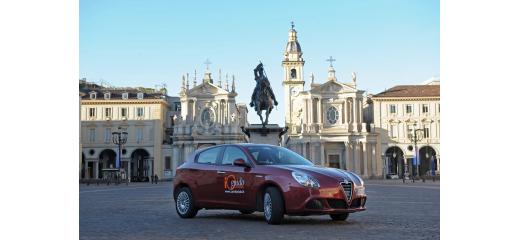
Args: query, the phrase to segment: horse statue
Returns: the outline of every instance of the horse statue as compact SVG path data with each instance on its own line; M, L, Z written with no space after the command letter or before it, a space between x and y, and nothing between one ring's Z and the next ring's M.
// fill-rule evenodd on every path
M251 98L250 106L254 108L260 118L263 128L268 124L269 113L270 114L273 108L273 102L274 100L274 105L278 106L278 103L273 92L268 79L265 73L262 62L260 62L254 70L256 85ZM264 110L266 111L265 116L265 121L263 120L262 111Z

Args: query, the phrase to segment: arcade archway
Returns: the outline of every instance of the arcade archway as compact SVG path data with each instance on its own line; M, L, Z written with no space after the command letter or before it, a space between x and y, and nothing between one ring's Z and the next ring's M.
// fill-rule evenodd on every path
M428 146L425 146L421 148L420 147L419 152L420 163L419 172L420 176L428 175L432 175L431 171L433 170L437 170L436 157L437 153L436 152L432 147Z
M132 181L148 181L150 176L151 176L151 168L152 168L150 160L150 155L147 150L141 149L137 149L132 152L131 157L131 177Z
M398 147L394 146L389 148L385 151L385 155L387 160L387 173L391 175L397 175L402 178L404 171L404 154L402 150Z

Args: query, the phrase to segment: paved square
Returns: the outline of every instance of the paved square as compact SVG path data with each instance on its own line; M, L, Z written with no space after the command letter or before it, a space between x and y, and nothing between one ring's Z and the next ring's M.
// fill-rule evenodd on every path
M188 238L205 239L335 239L439 239L440 209L439 199L440 191L439 181L435 183L429 182L403 183L399 181L388 180L386 181L366 181L367 199L367 211L351 214L346 222L332 222L328 216L285 217L282 225L269 225L264 221L262 213L257 212L251 215L241 215L238 211L218 210L201 210L194 219L182 219L176 214L172 195L172 182L155 184L145 183L133 183L129 185L108 186L104 185L80 185L80 239L184 239Z

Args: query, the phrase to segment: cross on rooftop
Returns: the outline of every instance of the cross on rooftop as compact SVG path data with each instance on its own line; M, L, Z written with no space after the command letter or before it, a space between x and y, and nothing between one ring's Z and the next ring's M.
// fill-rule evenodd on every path
M295 22L291 21L291 28L294 29L294 23Z
M206 64L206 69L209 70L209 65L212 64L209 60L210 59L205 59L207 60L203 63Z
M332 62L337 60L335 59L333 59L331 55L329 58L330 59L325 60L329 62L330 62L330 67L332 67Z

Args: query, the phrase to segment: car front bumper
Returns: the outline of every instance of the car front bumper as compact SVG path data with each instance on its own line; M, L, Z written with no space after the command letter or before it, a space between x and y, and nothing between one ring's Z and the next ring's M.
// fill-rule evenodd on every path
M340 186L334 187L314 189L305 187L295 186L291 186L289 191L284 192L284 195L286 214L293 215L309 215L332 214L352 213L366 210L365 205L367 197L364 191L364 186L355 186L351 198L348 198L346 193Z

